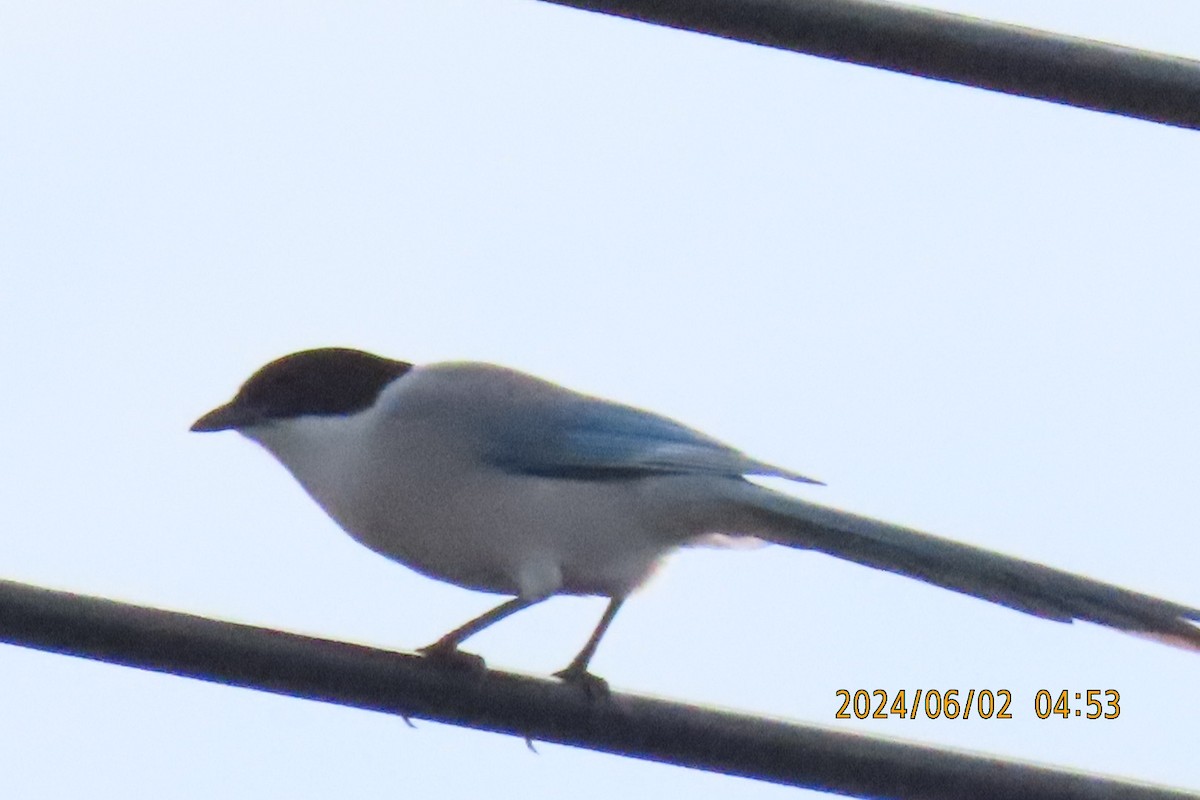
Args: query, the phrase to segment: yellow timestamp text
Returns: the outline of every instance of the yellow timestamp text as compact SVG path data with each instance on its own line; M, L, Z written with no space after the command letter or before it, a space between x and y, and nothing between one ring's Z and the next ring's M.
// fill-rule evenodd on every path
M1042 688L1036 693L1034 707L1036 715L1041 719L1047 719L1055 714L1063 719L1077 718L1098 719L1115 719L1121 714L1120 693L1113 689L1091 689L1073 692L1064 688L1056 693Z
M841 702L835 715L836 719L914 719L920 717L931 719L1013 719L1013 691L1006 689L924 689L887 691L882 689L858 690L839 689L834 693ZM1038 719L1047 719L1056 715L1062 718L1114 719L1120 715L1120 692L1112 689L1091 689L1078 691L1041 689L1034 695L1033 710Z

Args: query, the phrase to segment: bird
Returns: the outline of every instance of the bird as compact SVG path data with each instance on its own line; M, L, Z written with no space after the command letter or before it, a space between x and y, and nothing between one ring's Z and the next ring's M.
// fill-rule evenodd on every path
M809 485L821 482L759 460L665 416L575 391L507 367L468 361L413 364L350 348L328 347L292 353L265 364L244 382L231 400L200 417L190 428L198 432L234 430L268 450L346 533L366 547L430 577L508 599L420 650L425 656L452 664L482 666L482 659L459 649L465 639L513 614L558 594L608 597L607 608L583 648L555 677L587 687L604 683L588 669L596 649L625 600L671 551L714 535L741 536L828 555L905 576L1050 620L1091 622L1200 651L1200 610L1022 559L822 505L755 483L749 477L774 477Z

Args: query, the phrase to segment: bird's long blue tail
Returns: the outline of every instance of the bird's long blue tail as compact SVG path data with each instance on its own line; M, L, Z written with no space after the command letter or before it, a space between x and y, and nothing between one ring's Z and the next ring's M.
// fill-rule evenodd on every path
M822 552L867 566L910 577L1047 619L1065 622L1084 620L1200 652L1200 610L1043 565L892 524L814 504L747 483L753 513L761 527L755 535L777 544Z

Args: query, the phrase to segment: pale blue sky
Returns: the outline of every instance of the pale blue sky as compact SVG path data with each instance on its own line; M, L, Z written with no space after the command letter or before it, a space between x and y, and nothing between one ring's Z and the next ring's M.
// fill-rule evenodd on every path
M381 3L6 3L0 10L0 462L0 577L404 650L423 645L495 600L430 581L363 549L344 536L264 453L234 435L194 437L186 427L267 359L307 346L350 344L406 360L484 359L524 368L567 385L665 412L764 458L829 482L804 496L1077 571L1199 607L1200 281L1195 203L1200 147L1196 133L864 69L520 0ZM617 688L1196 788L1197 656L1086 625L1058 625L822 556L767 548L750 552L687 551L624 608L593 664ZM393 797L419 790L454 796L605 798L685 791L692 797L797 797L788 789L546 745L534 757L520 740L277 697L0 646L0 787L9 797ZM939 6L1200 58L1200 8L1193 2L963 2ZM471 645L495 665L542 674L562 666L584 641L604 603L560 598L491 629ZM1012 689L1015 720L835 722L836 689ZM1037 689L1119 689L1124 713L1116 721L1037 720L1031 703Z

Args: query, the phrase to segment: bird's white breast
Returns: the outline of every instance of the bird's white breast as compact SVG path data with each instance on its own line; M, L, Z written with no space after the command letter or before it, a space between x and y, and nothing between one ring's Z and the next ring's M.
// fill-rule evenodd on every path
M474 589L536 598L557 592L608 595L627 595L646 575L663 552L686 537L677 508L666 508L677 494L671 484L685 479L666 477L604 481L568 480L508 473L483 461L487 425L502 424L504 405L519 402L552 402L558 387L497 367L464 364L417 367L387 388L373 408L345 417L301 417L248 433L274 454L333 518L360 543L428 575Z

